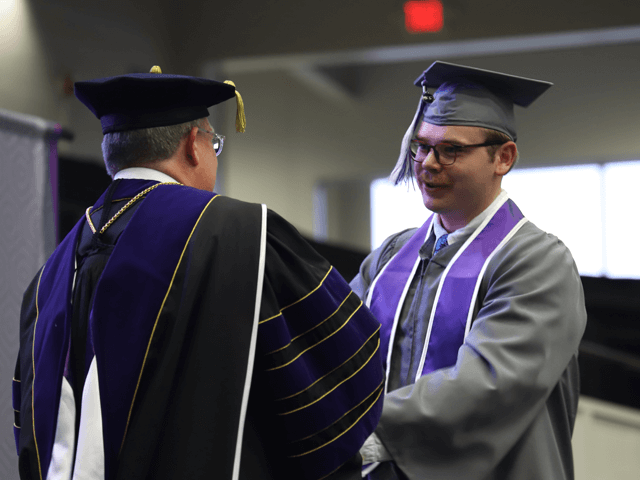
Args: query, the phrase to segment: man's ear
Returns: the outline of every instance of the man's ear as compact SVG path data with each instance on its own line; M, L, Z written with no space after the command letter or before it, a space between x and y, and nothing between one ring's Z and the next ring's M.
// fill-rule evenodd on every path
M518 153L516 144L512 140L500 146L500 147L496 153L496 158L494 161L496 162L495 173L500 176L502 176L509 172L513 165L516 160Z
M200 160L196 143L196 138L198 131L198 127L193 127L187 136L184 143L185 155L188 163L194 167L198 165Z

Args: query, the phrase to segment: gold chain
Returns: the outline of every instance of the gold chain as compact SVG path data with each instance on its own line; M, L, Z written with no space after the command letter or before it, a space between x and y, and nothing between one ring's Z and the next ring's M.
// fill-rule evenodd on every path
M115 214L102 228L99 233L102 234L116 221L129 207L145 195L152 190L162 185L182 185L181 183L175 182L162 182L154 185L146 189L139 193L134 197ZM86 218L91 230L95 235L96 229L91 219L90 215L92 207L88 207L85 213Z

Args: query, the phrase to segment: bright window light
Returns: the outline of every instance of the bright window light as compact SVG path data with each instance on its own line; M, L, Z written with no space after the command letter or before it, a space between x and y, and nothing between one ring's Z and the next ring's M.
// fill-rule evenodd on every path
M570 250L582 275L599 276L604 275L603 252L601 169L600 165L582 165L576 166L524 169L511 171L503 180L503 186L518 205L527 218L543 230L560 238ZM423 205L420 192L411 185L394 186L384 178L373 182L371 186L371 238L372 248L376 248L390 235L405 229L420 226L430 213Z
M640 207L640 190L637 186L637 180L640 176L640 161L611 162L603 166L596 164L514 170L504 177L502 185L529 220L543 230L556 236L569 248L577 265L579 273L586 276L606 276L612 278L640 279L640 257L635 248L633 240L640 237L640 223L637 218ZM407 228L420 226L431 213L423 206L420 192L412 186L393 186L385 179L374 181L371 186L372 248L376 248L390 235Z
M420 191L412 183L408 185L404 183L396 187L386 179L379 179L372 182L370 191L371 199L371 241L372 249L377 248L389 236L405 229L421 226L428 217L431 212L424 207Z
M502 186L516 203L527 218L541 229L558 237L570 250L581 275L600 276L604 274L603 264L602 193L601 168L598 164L514 170L503 178Z
M605 244L607 253L606 264L606 276L613 278L619 278L640 279L640 255L637 248L637 240L640 235L640 224L639 220L640 204L640 190L637 185L640 178L640 160L631 162L619 162L606 164L603 170L604 174L605 195L604 199L605 225Z

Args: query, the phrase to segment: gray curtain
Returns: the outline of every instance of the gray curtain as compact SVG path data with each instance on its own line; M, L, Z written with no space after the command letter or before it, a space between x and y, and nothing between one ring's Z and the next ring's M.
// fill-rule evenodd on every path
M18 480L16 452L12 429L14 414L12 406L12 380L18 347L19 315L23 292L40 267L53 251L56 245L54 205L58 203L52 194L52 178L54 191L57 187L57 165L56 144L60 131L59 126L38 118L15 113L0 109L0 224L0 480Z

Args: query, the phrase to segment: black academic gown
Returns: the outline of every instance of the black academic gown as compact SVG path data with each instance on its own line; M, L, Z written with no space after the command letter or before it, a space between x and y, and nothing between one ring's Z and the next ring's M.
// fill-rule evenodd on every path
M359 447L376 426L381 410L382 375L377 323L336 271L301 238L293 227L267 208L176 185L161 185L128 208L101 234L93 234L83 218L51 257L26 291L21 316L21 342L14 396L21 479L44 479L51 459L62 378L70 382L79 407L88 364L95 355L100 379L106 479L243 478L359 478ZM112 186L93 207L91 217L98 230L131 198L157 182L128 179ZM79 266L73 282L73 266Z

